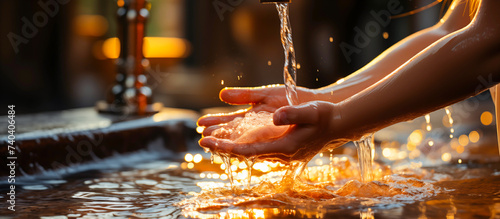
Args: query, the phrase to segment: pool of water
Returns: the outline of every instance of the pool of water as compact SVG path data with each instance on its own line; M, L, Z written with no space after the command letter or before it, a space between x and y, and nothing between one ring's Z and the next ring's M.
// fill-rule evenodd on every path
M334 195L317 199L307 197L316 194L313 190L305 190L293 199L284 199L275 194L265 198L256 196L252 201L245 194L245 186L240 187L240 194L227 188L228 180L222 180L219 164L211 164L208 155L204 154L204 159L198 160L196 167L186 165L183 161L154 160L146 161L120 167L81 172L61 177L38 176L33 178L24 178L18 185L23 188L16 191L16 212L13 213L5 208L0 209L0 215L9 218L31 218L36 217L59 218L185 218L355 218L500 218L500 162L477 164L467 163L419 169L410 173L402 171L395 175L405 177L414 176L423 173L422 182L428 183L437 192L420 196L407 196L398 198L370 197L357 197L357 194L345 195ZM214 192L210 194L212 199L219 194L218 201L225 200L225 204L215 203L209 208L192 208L208 200L201 193L207 191L206 187L202 192L203 184L218 187L220 193ZM266 175L254 169L255 177L251 188L257 188L257 177ZM246 200L235 205L230 201L238 198ZM5 200L6 191L4 187L0 197ZM219 197L225 192L230 192L225 197ZM332 191L339 188L332 185ZM209 179L208 174L213 174Z

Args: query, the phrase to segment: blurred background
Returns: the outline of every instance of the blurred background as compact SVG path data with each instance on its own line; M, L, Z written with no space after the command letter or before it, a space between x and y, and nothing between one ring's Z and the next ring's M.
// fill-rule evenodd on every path
M276 9L273 5L262 5L256 0L151 0L151 9L146 31L146 37L160 37L150 41L144 50L151 63L152 70L149 75L148 83L154 92L154 101L162 102L165 106L199 110L205 108L225 105L218 100L218 91L227 86L255 86L283 83L282 71L284 58L279 32L279 21ZM0 105L15 104L17 114L31 113L94 106L97 101L104 100L115 79L116 70L115 59L118 54L116 50L117 21L116 14L118 6L116 0L55 0L19 1L1 0L0 5ZM364 30L369 22L378 22L371 13L389 9L394 3L402 14L431 4L435 0L379 0L375 1L361 0L340 1L324 0L294 0L290 10L294 41L300 68L298 72L298 85L313 88L328 85L360 68L388 47L412 33L435 24L447 8L440 3L417 14L393 19L386 25L379 23L380 30L373 29L368 43L356 53L345 56L340 45L344 43L355 46L356 27Z

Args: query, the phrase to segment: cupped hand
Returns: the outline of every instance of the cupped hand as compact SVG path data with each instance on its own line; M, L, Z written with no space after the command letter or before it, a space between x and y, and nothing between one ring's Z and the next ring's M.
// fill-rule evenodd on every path
M288 105L285 93L285 85L270 85L268 86L249 88L226 88L222 90L219 95L221 100L232 105L252 105L250 108L226 114L205 115L198 120L198 125L206 127L214 126L216 127L207 128L203 134L206 135L210 135L211 130L218 128L217 125L229 122L233 120L237 117L242 117L248 112L258 112L262 111L269 112L274 112L280 107ZM302 97L310 97L314 93L308 89L298 87L297 91L299 95L299 102Z
M295 160L306 160L311 158L322 150L326 145L330 148L339 147L350 140L344 138L337 123L340 121L340 114L335 103L320 101L312 101L296 106L287 106L279 108L274 114L273 121L276 126L290 126L282 135L271 139L255 137L252 142L238 142L233 140L210 136L203 137L199 142L201 146L210 149L211 151L228 153L236 156L251 157L255 157L279 160L283 162L289 162Z

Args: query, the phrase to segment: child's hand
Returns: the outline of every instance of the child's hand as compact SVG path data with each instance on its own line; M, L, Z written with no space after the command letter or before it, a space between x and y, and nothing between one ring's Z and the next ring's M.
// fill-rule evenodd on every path
M286 132L277 138L269 139L263 139L256 135L253 142L241 142L209 136L205 137L200 140L200 145L214 151L218 151L228 153L239 156L252 157L257 157L271 159L277 159L285 162L310 158L319 152L326 146L332 148L340 146L347 142L347 139L342 139L342 134L336 123L341 119L335 104L321 101L313 101L297 106L288 106L280 108L275 112L273 120L275 125L280 126L291 125Z
M282 85L271 85L269 86L250 88L226 88L222 90L219 95L221 100L232 105L252 105L252 107L246 110L243 110L227 114L205 115L198 120L198 125L207 127L229 122L233 120L234 118L244 116L248 112L258 112L260 111L273 112L280 107L288 105L285 95L285 87Z
M222 90L219 95L221 100L232 105L253 105L248 109L226 114L210 115L205 115L198 120L198 125L207 127L229 122L235 118L244 116L248 112L258 112L262 111L269 112L274 112L280 107L288 105L285 93L285 85L270 85L266 86L251 88L226 88ZM306 88L298 87L297 88L299 98L299 102L306 102L314 99L316 95L314 91Z

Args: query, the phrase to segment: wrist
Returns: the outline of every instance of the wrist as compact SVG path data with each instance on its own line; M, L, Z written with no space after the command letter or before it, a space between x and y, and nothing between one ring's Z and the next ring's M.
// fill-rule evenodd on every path
M320 94L317 89L312 89L303 87L299 87L297 88L299 100L300 103L304 103L317 100L321 100L323 99L318 99L320 96Z
M354 141L358 140L366 134L362 131L364 130L359 130L359 127L362 127L362 124L356 124L360 121L351 121L352 116L350 112L346 107L348 107L348 101L345 100L338 103L334 104L335 106L332 115L332 133L336 139L341 139L346 142L350 141Z

